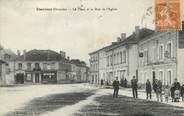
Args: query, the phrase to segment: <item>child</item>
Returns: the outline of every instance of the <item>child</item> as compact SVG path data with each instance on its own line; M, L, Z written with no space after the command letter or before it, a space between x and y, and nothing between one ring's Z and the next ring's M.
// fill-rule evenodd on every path
M170 95L170 91L168 85L167 85L164 91L165 96L165 100L167 103Z
M180 97L180 93L179 89L176 89L174 93L175 101L175 102L179 102Z

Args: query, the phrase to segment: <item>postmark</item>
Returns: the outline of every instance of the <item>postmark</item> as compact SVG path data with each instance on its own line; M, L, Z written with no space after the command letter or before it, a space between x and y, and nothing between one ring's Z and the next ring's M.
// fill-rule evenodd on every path
M155 24L156 30L181 30L182 25L181 24L180 4L180 0L156 0L155 5Z

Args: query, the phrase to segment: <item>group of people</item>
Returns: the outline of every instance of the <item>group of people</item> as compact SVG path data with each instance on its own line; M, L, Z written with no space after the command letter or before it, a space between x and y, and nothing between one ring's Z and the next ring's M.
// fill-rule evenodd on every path
M168 102L170 97L171 97L173 103L174 102L179 102L180 96L182 99L183 102L184 100L184 84L181 86L179 82L178 82L176 78L174 81L174 82L170 88L168 85L167 85L163 87L162 84L161 80L159 80L155 79L153 82L153 89L156 94L157 101L159 101L163 102L163 94L165 97L165 101ZM151 99L152 88L151 84L149 80L147 80L146 85L146 89L147 99L149 98Z
M152 89L153 89L156 95L157 101L159 101L163 102L163 94L165 97L165 101L168 102L170 97L171 97L173 103L174 102L179 102L180 96L182 99L183 102L184 100L184 84L181 86L177 79L174 80L174 82L171 87L167 86L169 85L163 86L161 80L154 79L152 85L149 79L146 82L146 99L152 99ZM132 94L134 98L138 98L138 81L135 77L134 75L133 78L131 81ZM120 83L118 79L118 77L115 78L117 79L113 81L113 85L114 91L113 97L116 97L117 99L118 95L119 87Z
M137 79L135 77L135 75L131 81L131 84L133 96L134 98L138 98L138 94L137 90L138 88ZM117 98L118 96L120 81L119 83L118 77L115 78L117 79L113 81L113 86L114 90L113 97ZM123 87L127 87L127 80L126 82L126 86Z

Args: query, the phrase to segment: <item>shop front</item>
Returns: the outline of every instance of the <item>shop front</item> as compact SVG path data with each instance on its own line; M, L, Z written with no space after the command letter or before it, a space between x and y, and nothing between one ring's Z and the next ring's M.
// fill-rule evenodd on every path
M42 83L57 83L57 71L54 71L48 70L46 71L42 71L41 77Z

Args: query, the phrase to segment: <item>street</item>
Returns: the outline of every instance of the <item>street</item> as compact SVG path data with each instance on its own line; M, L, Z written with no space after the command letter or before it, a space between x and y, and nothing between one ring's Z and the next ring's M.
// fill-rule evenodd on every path
M0 115L9 116L35 116L39 115L46 116L65 116L74 115L81 116L85 115L89 116L98 115L112 115L135 116L164 116L162 115L169 116L183 116L184 112L183 102L177 104L169 103L161 103L154 101L149 100L145 100L143 94L139 93L139 99L134 99L130 96L132 91L121 89L120 92L120 97L113 99L112 94L113 90L97 86L86 84L74 84L52 85L26 85L11 87L0 87Z

